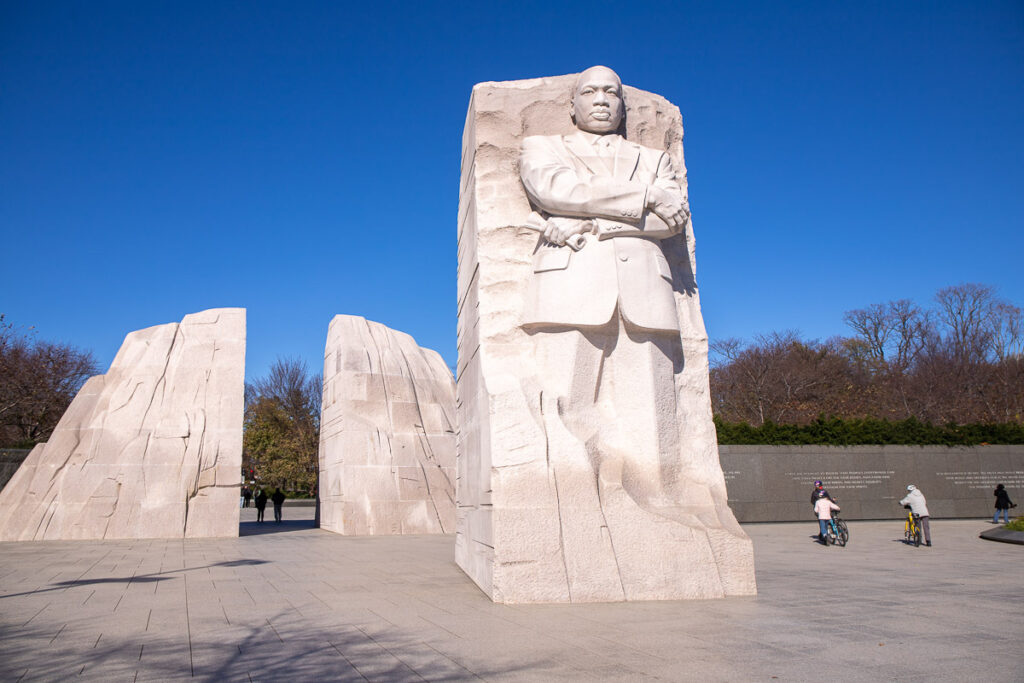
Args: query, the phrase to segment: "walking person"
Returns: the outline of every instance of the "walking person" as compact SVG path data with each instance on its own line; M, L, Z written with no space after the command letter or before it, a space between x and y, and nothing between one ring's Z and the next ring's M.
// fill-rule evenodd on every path
M268 498L265 491L260 487L255 497L255 504L257 511L257 522L264 522L264 513Z
M827 545L827 540L828 524L831 518L833 509L838 512L841 508L829 498L827 492L823 490L818 492L818 497L814 508L818 518L819 524L819 540L823 545Z
M996 499L995 504L995 513L993 519L993 524L998 524L998 519L1001 511L1005 525L1009 523L1009 517L1008 510L1017 506L1011 501L1004 485L999 483L993 493Z
M274 516L276 522L282 522L282 507L286 497L285 496L278 486L271 498L274 508Z
M930 533L929 514L926 504L926 500L924 494L912 484L907 486L908 494L898 504L911 508L912 513L920 517L920 523L924 536L926 546L931 547Z
M244 508L248 508L253 494L251 489L247 486L243 486L242 493L243 501L244 499L243 506Z

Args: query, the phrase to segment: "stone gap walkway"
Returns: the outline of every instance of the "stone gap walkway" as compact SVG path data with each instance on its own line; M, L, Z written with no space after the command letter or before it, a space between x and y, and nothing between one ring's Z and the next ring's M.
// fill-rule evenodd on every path
M934 521L935 547L915 549L901 543L902 521L851 523L851 546L826 549L811 542L816 523L748 525L755 543L759 597L713 601L511 606L493 605L452 562L452 537L344 537L310 528L312 509L285 508L286 523L265 522L265 533L224 540L0 543L0 681L83 679L122 681L171 679L401 681L482 679L499 681L612 680L727 681L749 680L846 681L1024 680L1021 568L1024 547L979 540L984 521ZM243 529L256 517L252 509L243 511Z

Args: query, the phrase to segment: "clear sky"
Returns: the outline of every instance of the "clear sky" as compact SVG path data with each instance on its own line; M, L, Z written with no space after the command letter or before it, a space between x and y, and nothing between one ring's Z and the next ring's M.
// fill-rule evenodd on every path
M0 309L13 324L36 326L40 337L89 348L106 368L127 332L216 306L248 308L248 378L260 377L278 355L300 357L318 372L329 319L336 313L358 314L408 332L455 364L456 230L461 133L473 84L572 73L599 62L614 67L629 85L660 93L682 108L703 309L712 340L793 328L814 339L844 333L843 311L901 297L926 303L939 287L965 282L990 283L1015 304L1024 305L1024 220L1024 2L693 3L561 2L176 2L1 2L0 19Z

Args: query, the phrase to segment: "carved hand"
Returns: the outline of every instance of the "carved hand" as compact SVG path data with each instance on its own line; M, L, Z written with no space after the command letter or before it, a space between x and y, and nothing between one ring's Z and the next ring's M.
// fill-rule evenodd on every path
M653 185L648 188L647 197L647 207L666 223L674 232L680 231L685 225L690 213L683 203L683 198L677 194L665 190Z
M547 221L543 235L546 240L557 245L564 245L568 239L577 234L593 231L593 223L590 221L571 218L552 216Z

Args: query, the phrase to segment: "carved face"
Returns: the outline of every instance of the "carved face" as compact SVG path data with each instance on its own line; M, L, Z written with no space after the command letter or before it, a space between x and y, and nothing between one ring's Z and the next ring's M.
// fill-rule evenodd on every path
M580 75L572 100L572 105L575 123L579 129L596 134L603 134L615 132L621 123L624 109L620 80L615 72L606 67L596 66L586 70Z

